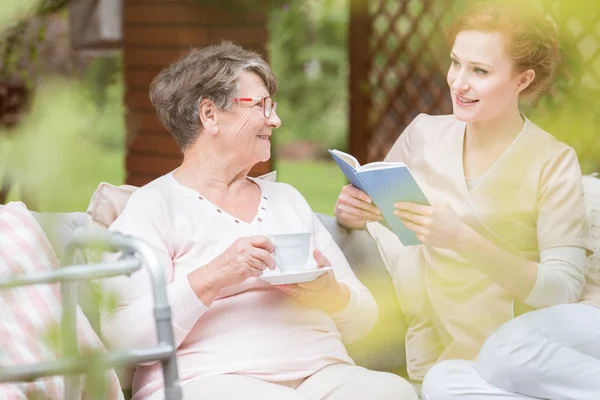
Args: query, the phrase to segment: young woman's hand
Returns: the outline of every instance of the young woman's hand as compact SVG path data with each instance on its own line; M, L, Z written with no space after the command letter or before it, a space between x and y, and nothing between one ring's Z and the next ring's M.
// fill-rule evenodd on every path
M295 284L285 285L276 285L274 287L292 296L300 303L308 307L317 308L329 313L334 313L340 311L345 308L350 299L350 291L346 285L337 281L334 275L333 271L329 270L313 281ZM327 259L319 250L315 250L313 255L317 263L319 268L332 265Z
M411 230L415 232L417 237L423 244L441 248L451 249L457 251L467 231L468 227L458 216L454 210L449 205L435 206L427 206L411 203L399 202L394 204L395 209L394 214L402 219L403 224Z
M345 185L342 189L335 206L334 214L338 223L347 228L360 230L364 229L367 222L374 221L380 221L383 219L379 211L367 194L352 185Z

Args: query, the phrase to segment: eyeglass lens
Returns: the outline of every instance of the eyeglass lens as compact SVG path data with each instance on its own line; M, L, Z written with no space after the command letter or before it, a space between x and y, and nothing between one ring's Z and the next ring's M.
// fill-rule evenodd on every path
M264 114L266 118L269 118L271 114L273 107L273 102L271 98L269 97L265 98L264 99Z

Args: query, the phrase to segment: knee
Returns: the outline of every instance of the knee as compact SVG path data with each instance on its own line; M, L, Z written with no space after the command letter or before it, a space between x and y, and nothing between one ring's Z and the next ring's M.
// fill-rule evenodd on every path
M517 391L521 385L527 385L536 369L536 356L539 352L541 343L539 333L523 325L509 324L501 328L489 337L481 348L476 363L479 374L488 382L494 386L510 391Z
M421 393L423 400L451 400L458 399L460 395L454 388L459 380L460 371L466 367L466 362L462 360L447 360L439 363L433 366L427 373L423 381Z
M378 372L377 383L372 385L370 392L371 398L385 400L418 400L418 395L414 386L404 379L397 375L390 373L382 372Z

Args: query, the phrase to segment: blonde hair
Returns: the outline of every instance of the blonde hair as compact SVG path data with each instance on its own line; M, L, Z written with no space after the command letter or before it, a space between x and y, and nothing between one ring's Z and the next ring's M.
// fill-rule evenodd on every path
M271 96L277 91L277 81L269 66L258 53L244 49L236 44L226 41L217 45L213 45L200 49L192 49L189 53L160 72L150 85L150 98L161 122L171 133L181 149L184 150L198 138L202 126L199 115L199 105L204 98L213 101L217 107L227 110L231 108L234 98L238 91L238 79L242 71L250 71L256 73L263 81Z
M506 39L506 52L513 62L516 72L523 72L530 69L535 70L535 78L523 92L524 95L538 94L548 88L551 84L556 67L560 59L559 43L556 31L551 21L547 19L535 9L524 4L515 5L509 3L503 2L491 1L478 4L454 21L447 31L447 41L452 47L459 32L466 30L475 30L501 33Z

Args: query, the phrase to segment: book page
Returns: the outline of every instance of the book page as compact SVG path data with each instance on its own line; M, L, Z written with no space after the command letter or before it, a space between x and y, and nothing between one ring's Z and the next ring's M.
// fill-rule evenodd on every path
M361 167L360 164L356 158L351 155L341 151L337 150L330 150L330 152L334 154L340 158L345 162L352 167L356 169L358 169Z
M402 162L374 162L367 164L360 167L357 169L360 171L377 170L391 168L406 167L406 165Z

